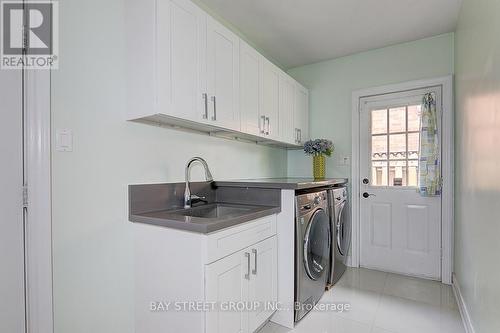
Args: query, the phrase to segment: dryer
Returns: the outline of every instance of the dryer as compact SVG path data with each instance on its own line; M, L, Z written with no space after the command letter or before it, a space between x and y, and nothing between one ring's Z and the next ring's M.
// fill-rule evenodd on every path
M332 240L331 253L330 272L328 281L328 285L331 286L335 284L342 276L346 269L347 259L351 241L351 220L349 215L348 202L348 195L346 187L330 188L328 192L329 205L331 221L331 234Z
M295 322L301 320L317 303L324 293L330 270L330 257L331 233L327 190L309 193L299 194L296 197L296 215L295 268Z

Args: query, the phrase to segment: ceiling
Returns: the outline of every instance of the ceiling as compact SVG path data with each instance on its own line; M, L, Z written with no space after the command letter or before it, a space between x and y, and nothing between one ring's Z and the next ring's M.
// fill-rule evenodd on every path
M359 52L423 38L454 31L461 6L462 0L200 0L209 8L235 26L255 45L285 68L290 68L352 54Z

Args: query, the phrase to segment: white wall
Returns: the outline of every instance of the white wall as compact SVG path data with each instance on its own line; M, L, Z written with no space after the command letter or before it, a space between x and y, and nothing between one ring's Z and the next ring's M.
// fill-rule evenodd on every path
M340 162L344 156L351 157L351 104L352 92L355 90L420 79L431 78L453 74L453 33L369 51L341 58L295 68L289 71L292 76L310 89L311 138L327 138L333 140L336 148L333 157L327 161L327 177L350 177L350 166L342 166ZM288 176L308 177L312 175L312 163L311 158L304 155L302 151L296 151L288 153Z
M500 145L500 0L464 0L456 35L456 158L456 215L455 270L476 333L500 332L500 268L498 264L500 251Z
M197 155L205 157L216 179L284 176L286 172L286 151L232 141L131 123L123 121L126 107L124 65L125 26L123 2L119 0L64 0L60 4L60 69L52 72L52 129L67 128L74 130L74 151L70 153L52 152L53 178L53 232L55 333L122 333L133 332L134 323L133 296L133 274L134 270L131 225L128 221L127 185L136 183L184 181L184 165L190 157ZM193 173L200 180L201 172Z

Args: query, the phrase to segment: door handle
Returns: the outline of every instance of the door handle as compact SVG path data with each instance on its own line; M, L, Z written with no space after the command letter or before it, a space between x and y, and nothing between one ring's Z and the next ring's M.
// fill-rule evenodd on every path
M262 127L260 129L260 133L262 134L266 134L265 127L266 117L264 116L259 117L261 118L262 122Z
M298 133L299 137L298 142L300 144L302 142L301 129L298 129Z
M257 267L258 257L257 259L258 254L257 249L252 249L252 253L254 254L254 269L252 270L252 274L255 275L257 275Z
M369 198L371 196L377 196L375 194L371 194L367 192L365 192L361 195L365 198Z
M207 93L203 93L202 96L204 100L204 107L205 111L203 117L203 119L208 119L208 97Z
M247 273L245 275L245 279L250 280L250 253L247 252L246 251L245 256L247 259Z
M212 120L215 121L217 120L217 113L216 100L216 96L212 96L211 99L213 103L213 115Z
M268 117L266 117L267 126L266 135L269 135L270 133L270 118Z

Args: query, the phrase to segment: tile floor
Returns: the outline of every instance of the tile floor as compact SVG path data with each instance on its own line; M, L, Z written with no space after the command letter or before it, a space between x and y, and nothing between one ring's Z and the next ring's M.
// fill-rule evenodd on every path
M259 333L404 333L465 333L456 302L451 287L438 282L408 277L365 269L355 269L349 268L337 285L325 294L320 302L335 302L350 303L351 311L341 313L313 311L297 324L293 331L272 323L267 324Z

